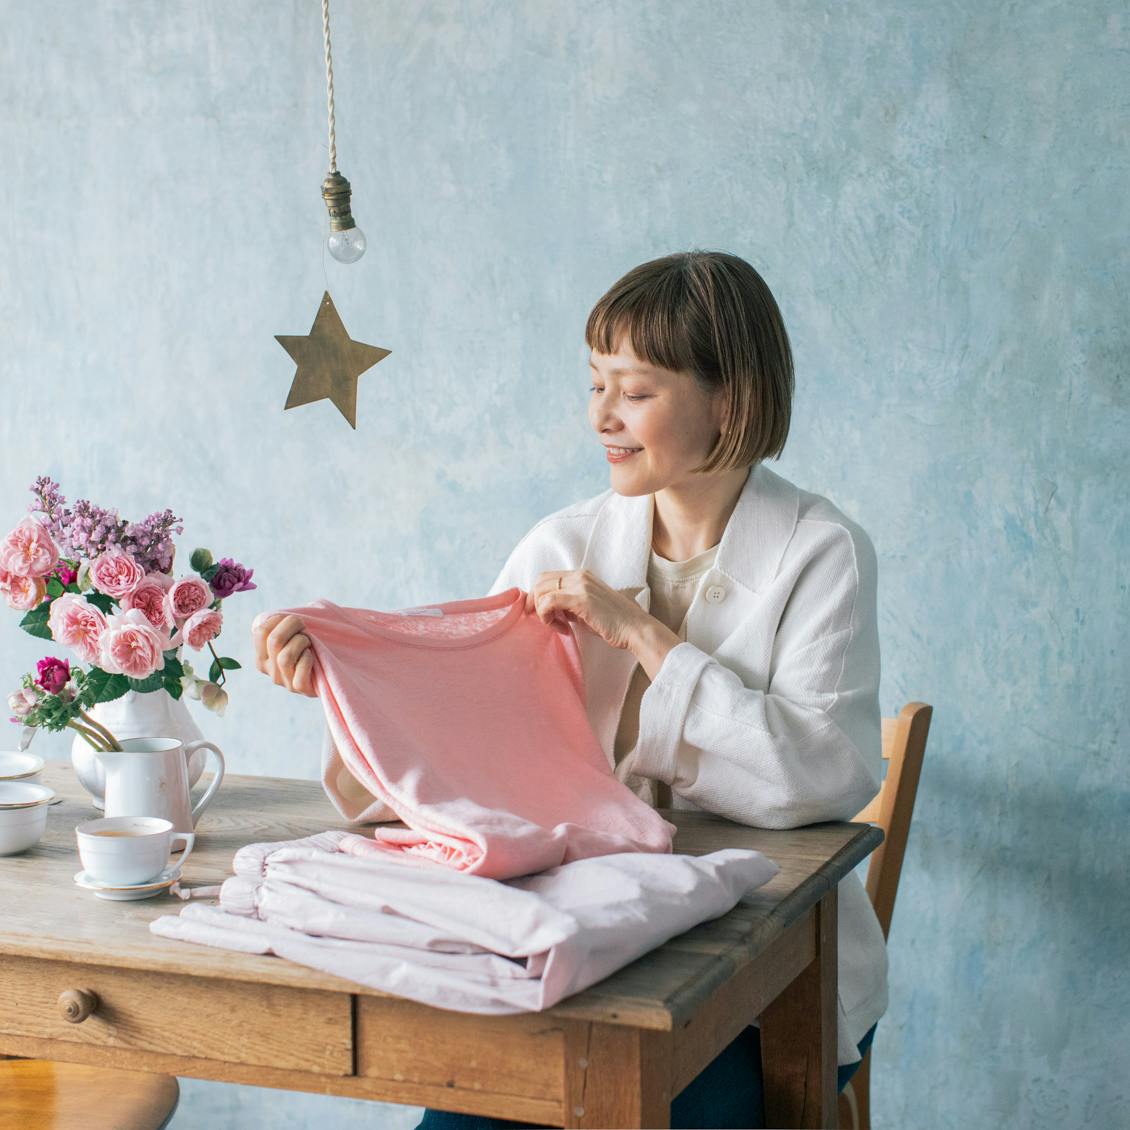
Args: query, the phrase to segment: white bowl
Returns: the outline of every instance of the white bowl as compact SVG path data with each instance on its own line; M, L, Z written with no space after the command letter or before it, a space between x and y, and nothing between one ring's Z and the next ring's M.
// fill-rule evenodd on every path
M34 781L39 779L40 773L44 766L44 758L26 752L0 751L0 781L13 781L17 780Z
M55 795L54 790L40 784L24 781L10 782L0 781L0 855L9 855L28 849L39 841L45 829L48 810Z

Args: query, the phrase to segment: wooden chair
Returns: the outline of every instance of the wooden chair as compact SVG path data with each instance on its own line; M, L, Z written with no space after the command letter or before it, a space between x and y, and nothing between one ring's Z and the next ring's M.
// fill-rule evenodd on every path
M885 938L888 936L932 714L932 706L918 701L905 704L897 716L882 718L882 755L889 765L877 797L853 819L877 824L884 832L884 841L871 856L867 871L866 888ZM841 1126L853 1130L870 1130L870 1104L869 1087L870 1053L869 1048L858 1069L839 1097L839 1121Z
M160 1130L169 1125L178 1103L179 1087L176 1077L44 1060L0 1057L0 1130Z

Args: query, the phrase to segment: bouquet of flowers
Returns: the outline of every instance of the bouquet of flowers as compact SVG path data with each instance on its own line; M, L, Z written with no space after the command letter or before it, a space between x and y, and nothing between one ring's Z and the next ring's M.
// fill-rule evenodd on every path
M251 570L227 557L215 562L210 550L198 548L190 556L191 574L174 577L172 535L184 532L179 518L166 508L135 524L82 498L69 510L56 482L41 475L30 488L35 497L27 516L0 543L0 590L9 606L25 613L19 625L31 634L69 647L77 662L52 656L39 660L35 675L24 674L20 689L9 697L13 723L56 730L71 727L97 750L119 748L113 734L87 713L95 704L112 701L130 690L141 692L165 691L178 700L184 692L220 715L227 705L226 672L241 668L235 659L217 654L213 645L222 628L222 601L235 593L255 589ZM207 680L201 678L177 654L185 642L193 650L209 649L212 659Z

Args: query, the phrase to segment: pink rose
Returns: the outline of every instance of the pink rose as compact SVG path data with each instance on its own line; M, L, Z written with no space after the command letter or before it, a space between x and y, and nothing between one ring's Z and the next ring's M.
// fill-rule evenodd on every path
M171 621L184 621L213 602L213 595L207 583L197 576L190 576L175 582L166 594L166 607Z
M149 572L134 589L120 599L123 610L134 608L140 609L155 628L163 630L167 629L171 630L173 626L165 599L169 587L159 578L164 578L171 582L167 575L157 572Z
M207 643L219 635L222 627L222 613L218 610L202 609L191 616L185 623L182 630L183 638L193 649L200 650Z
M38 606L46 596L46 584L43 577L23 575L0 569L0 589L10 607L23 611L28 611Z
M65 593L54 600L51 605L48 618L48 624L54 640L72 648L84 663L95 664L99 663L101 639L107 627L107 620L103 612L79 594Z
M98 666L109 673L122 674L135 679L144 679L165 666L163 652L168 646L169 640L167 634L155 629L141 609L130 609L109 618L101 639Z
M59 551L47 529L32 517L27 517L13 530L9 533L0 546L0 568L8 572L25 576L40 577L52 571L59 558Z
M98 591L116 599L120 599L132 591L145 578L145 572L137 562L128 554L120 550L110 550L95 557L90 566L90 578L93 585Z

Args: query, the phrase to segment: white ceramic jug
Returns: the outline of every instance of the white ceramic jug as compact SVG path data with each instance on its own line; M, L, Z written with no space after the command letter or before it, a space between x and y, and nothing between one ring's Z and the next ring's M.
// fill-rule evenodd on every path
M156 735L180 739L188 747L204 736L187 707L184 698L175 699L164 689L150 692L128 691L117 699L93 705L89 711L94 720L107 727L118 740ZM74 735L71 750L72 763L79 781L90 794L95 808L102 809L104 805L104 772L92 745L78 733ZM188 758L189 789L195 786L203 771L207 756L207 750L200 749Z
M138 737L120 740L121 751L99 751L96 755L105 770L105 817L124 816L160 817L171 821L178 832L192 832L199 817L216 792L224 776L225 766L222 753L216 745L204 740L185 743L175 738ZM208 749L217 761L213 779L194 807L190 807L187 759L198 748Z

